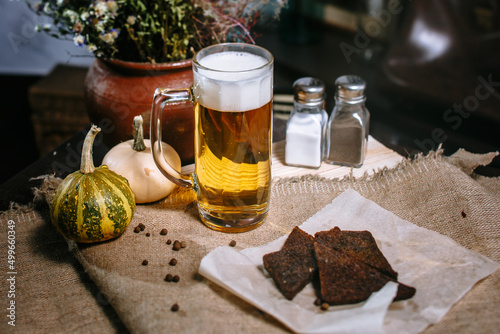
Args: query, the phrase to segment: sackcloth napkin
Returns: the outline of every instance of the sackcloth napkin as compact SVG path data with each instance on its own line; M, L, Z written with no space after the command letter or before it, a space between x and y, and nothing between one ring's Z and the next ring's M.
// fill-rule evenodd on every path
M47 201L60 180L52 177L45 178L43 187L36 190L36 203L28 207L13 206L10 210L0 213L1 250L7 250L7 225L9 220L15 221L16 231L16 327L8 326L5 315L0 323L0 332L45 333L108 333L129 331L133 333L283 333L289 331L274 319L197 274L201 259L216 247L236 241L236 250L261 245L290 232L293 227L305 221L344 191L350 188L401 218L449 237L465 247L500 263L500 178L479 176L471 172L478 166L489 164L497 153L479 155L460 150L449 158L438 151L411 159L401 159L392 165L358 176L346 168L343 177L328 178L310 173L301 176L273 179L271 204L267 221L256 230L240 234L226 234L209 230L199 222L190 191L179 189L164 200L148 205L139 205L130 226L122 236L114 241L84 246L63 239L51 225L47 213ZM500 273L496 272L480 282L456 304L440 322L427 328L424 333L463 332L494 333L500 326ZM176 252L166 243L168 239L186 241L188 246ZM8 303L8 286L2 283L0 293L3 311ZM180 277L179 283L167 282L163 279L169 273ZM134 233L132 229L141 222L147 227L144 232ZM2 275L8 272L7 263L4 259L0 266ZM169 311L174 302L180 306L178 313ZM158 234L163 227L169 229L166 237ZM177 258L177 266L169 266L170 258ZM141 265L146 258L148 266Z

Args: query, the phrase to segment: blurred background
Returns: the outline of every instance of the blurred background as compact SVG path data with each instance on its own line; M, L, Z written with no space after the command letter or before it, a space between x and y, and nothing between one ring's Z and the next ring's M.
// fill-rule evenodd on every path
M367 106L371 113L371 134L385 145L406 156L437 149L441 144L447 155L461 148L477 153L500 151L500 0L414 0L289 0L278 19L270 12L263 11L256 29L256 43L265 47L273 53L276 61L275 82L275 116L285 123L290 108L291 86L299 77L312 76L323 80L327 88L327 113L332 111L335 79L343 74L358 74L367 81ZM0 185L86 127L88 123L83 98L83 81L93 58L87 51L76 47L72 41L59 40L33 29L47 20L33 14L23 1L0 0L0 74L2 107ZM499 175L500 162L497 157L491 166L480 170L486 175Z

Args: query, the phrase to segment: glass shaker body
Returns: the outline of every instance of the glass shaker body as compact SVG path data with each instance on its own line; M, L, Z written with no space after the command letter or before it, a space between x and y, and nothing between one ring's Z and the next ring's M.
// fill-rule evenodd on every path
M335 106L328 122L327 131L327 146L325 158L326 163L352 167L361 167L364 161L367 149L370 115L365 106L365 98L363 94L364 86L364 81L361 89L360 87L358 93L353 93L355 90L350 90L348 94L341 92L345 87L341 86L337 92L335 99ZM358 76L357 79L362 80Z
M323 160L325 143L326 127L328 120L328 116L324 108L324 84L318 79L307 77L296 80L294 84L294 107L287 123L285 153L285 162L287 165L312 168L319 168Z
M314 168L319 168L323 159L324 153L326 129L326 125L328 120L328 115L322 106L317 106L311 107L294 101L294 108L290 114L290 118L287 124L286 137L285 159L286 165Z

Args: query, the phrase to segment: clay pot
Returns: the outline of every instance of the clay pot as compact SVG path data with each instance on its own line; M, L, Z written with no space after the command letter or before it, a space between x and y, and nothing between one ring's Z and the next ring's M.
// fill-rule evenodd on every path
M111 60L95 59L89 69L85 82L85 101L90 121L100 127L103 135L103 142L110 148L119 143L133 138L133 118L138 115L142 115L144 120L144 137L149 138L150 113L155 89L159 87L176 88L183 88L190 87L193 81L192 68L192 61L188 60L159 64L139 63ZM177 102L166 107L162 123L163 141L171 145L180 156L183 164L194 162L194 114L191 102Z

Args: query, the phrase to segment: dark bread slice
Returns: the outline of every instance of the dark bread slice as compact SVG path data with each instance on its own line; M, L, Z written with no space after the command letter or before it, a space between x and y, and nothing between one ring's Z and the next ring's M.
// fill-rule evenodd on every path
M341 230L337 227L335 227L328 231L322 231L315 234L316 241L326 246L342 252L361 261L378 270L397 281L398 273L394 271L385 257L378 247L375 240L369 231L349 231Z
M314 238L310 235L296 226L292 230L280 251L264 255L263 261L265 269L267 270L278 288L286 298L290 300L308 284L312 279L317 269L314 248Z
M372 293L378 291L389 281L395 281L395 280L383 274L378 270L342 252L330 248L316 241L315 246L315 251L319 274L320 288L320 298L325 302L331 305L353 304L364 301L369 298ZM399 283L398 292L394 300L401 300L410 298L414 295L416 290L414 288Z
M310 235L301 229L299 227L295 226L289 235L282 248L282 249L296 247L302 247L306 248L309 252L311 257L313 258L315 257L314 244L315 240L313 236Z
M283 248L279 251L264 255L263 260L264 266L272 278L280 292L290 301L313 279L316 269L316 260L311 256L308 248L300 245L298 246Z
M313 236L310 235L301 229L299 227L295 226L289 235L282 248L283 249L295 248L300 247L303 251L302 258L308 263L312 263L315 273L317 269L315 254L314 245L315 240Z
M283 248L292 247L300 245L305 245L309 248L311 248L314 252L314 241L315 241L314 237L310 235L301 229L297 226L295 226L290 233L283 247Z

